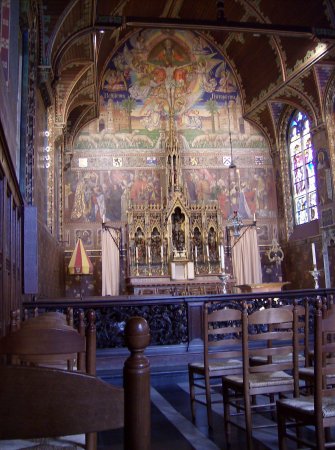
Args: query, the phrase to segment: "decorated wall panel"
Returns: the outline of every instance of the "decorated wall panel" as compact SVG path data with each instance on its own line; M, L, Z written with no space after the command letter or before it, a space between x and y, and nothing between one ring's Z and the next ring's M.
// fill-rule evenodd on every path
M135 32L111 57L103 77L100 92L100 116L77 135L72 152L71 166L64 174L64 234L69 237L68 246L73 247L78 233L87 237L86 246L92 249L99 248L99 232L102 221L110 221L116 226L122 226L126 223L128 206L132 204L163 204L166 182L166 165L165 146L168 138L169 124L173 121L180 149L183 188L190 204L218 202L223 221L237 208L244 219L252 219L255 214L259 223L259 234L263 243L269 243L277 233L276 225L277 213L275 178L272 162L265 139L256 129L243 119L239 89L234 74L222 55L199 34L188 31L172 31L147 30ZM232 161L236 167L230 168Z

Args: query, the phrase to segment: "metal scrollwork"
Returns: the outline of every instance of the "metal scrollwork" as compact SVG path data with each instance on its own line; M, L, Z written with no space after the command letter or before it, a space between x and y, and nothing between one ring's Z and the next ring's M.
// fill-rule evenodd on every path
M273 239L272 242L272 246L266 253L268 257L270 262L274 262L277 264L278 264L283 261L284 257L284 253L276 239Z

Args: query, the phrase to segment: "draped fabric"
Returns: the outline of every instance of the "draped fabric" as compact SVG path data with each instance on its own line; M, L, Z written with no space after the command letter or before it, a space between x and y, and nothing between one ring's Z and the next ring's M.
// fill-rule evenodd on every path
M232 249L232 256L233 270L237 285L248 284L257 284L262 282L262 277L260 256L258 247L257 236L257 232L255 227L249 227L242 231L240 237L236 239Z
M103 228L102 231L102 295L119 295L119 282L120 268L119 247L120 235L118 231L112 228Z

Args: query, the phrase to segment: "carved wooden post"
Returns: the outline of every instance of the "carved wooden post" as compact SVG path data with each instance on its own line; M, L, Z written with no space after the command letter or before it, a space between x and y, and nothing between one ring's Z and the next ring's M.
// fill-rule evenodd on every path
M73 312L73 308L69 307L68 306L66 316L67 320L67 324L72 327L74 326Z
M95 320L96 316L94 310L90 310L87 314L87 319L88 323L86 329L86 372L90 375L96 376L96 327ZM86 433L86 448L89 450L97 450L97 433ZM84 318L80 316L81 320Z
M79 311L79 316L78 331L81 336L85 337L85 330L84 315L84 311L82 310ZM78 356L77 367L79 371L85 371L85 353L83 352L79 352Z
M96 376L96 334L95 315L95 311L91 309L88 313L88 323L86 331L86 340L87 338L86 347L86 372L91 375Z
M140 317L133 317L127 323L125 331L126 344L131 354L125 362L123 371L124 379L125 401L125 425L124 446L125 450L149 450L151 446L151 416L150 393L150 364L148 358L143 354L150 341L150 331L146 320Z

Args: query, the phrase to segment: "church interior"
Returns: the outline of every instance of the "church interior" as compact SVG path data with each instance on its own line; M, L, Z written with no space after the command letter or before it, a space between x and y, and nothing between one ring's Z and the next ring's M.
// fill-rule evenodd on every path
M149 305L167 305L169 298L177 298L163 311L170 316L170 328L162 329L162 319L155 317L153 343L174 346L178 365L182 359L181 349L200 338L199 311L191 300L196 297L225 296L273 291L286 292L333 288L335 284L335 202L334 195L335 143L335 6L332 0L209 0L160 0L139 2L135 0L1 0L0 5L0 232L0 337L8 333L12 311L36 304L109 306L111 312L102 311L99 320L107 331L107 322L120 314L128 317ZM107 369L111 338L101 331L98 340L101 374ZM118 318L118 327L108 326L108 330L120 332L122 320ZM159 359L158 350L152 349L152 357ZM116 347L121 347L118 333Z
M102 231L105 225L116 232L121 263L117 294L139 293L144 279L163 278L168 287L172 275L200 280L225 272L231 276L227 285L237 283L232 262L234 210L245 227L256 229L261 272L256 282L288 282L291 290L314 287L312 243L321 287L333 287L334 229L332 165L333 139L333 2L310 2L307 9L302 4L238 1L212 2L208 5L185 1L144 2L139 11L136 2L105 2L101 0L64 2L2 2L1 142L2 156L1 200L2 258L1 290L4 301L1 320L3 327L6 314L24 299L91 296L102 296ZM79 237L93 266L93 275L82 276L80 282L68 273L68 264ZM185 262L170 267L176 256Z

